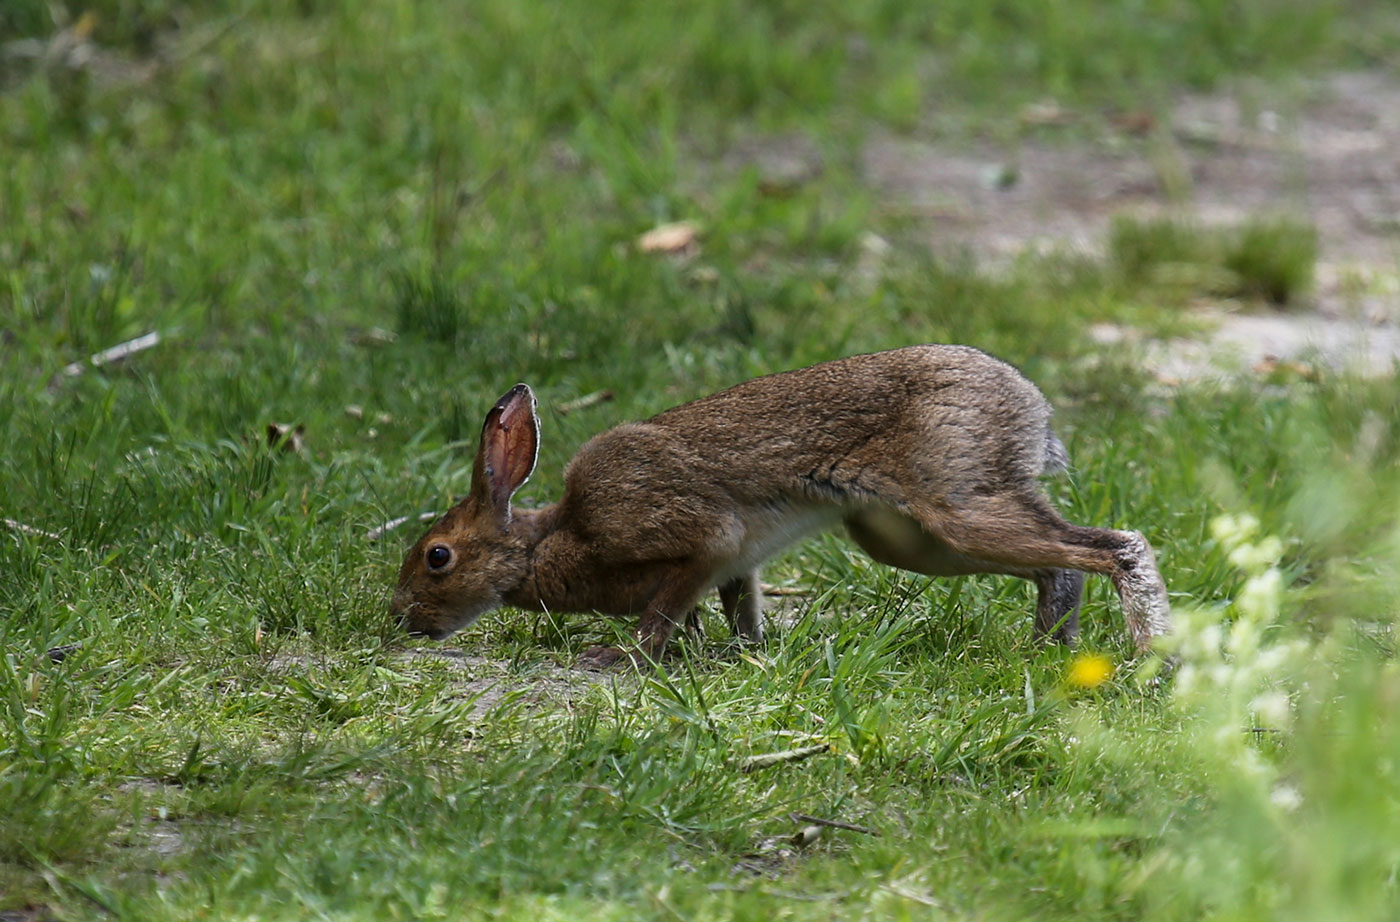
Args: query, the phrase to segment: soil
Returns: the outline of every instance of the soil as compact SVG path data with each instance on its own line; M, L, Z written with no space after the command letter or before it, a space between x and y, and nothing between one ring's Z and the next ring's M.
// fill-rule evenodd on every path
M567 705L587 692L592 686L605 683L607 676L558 666L547 662L533 663L526 678L511 672L507 661L471 654L452 646L411 647L403 652L402 659L407 662L441 661L449 664L454 671L460 671L462 678L455 685L461 698L471 699L471 717L480 720L503 702L507 695L519 692L525 694L525 706L554 708Z
M935 251L969 250L993 267L1030 250L1100 254L1114 215L1169 216L1206 226L1239 224L1253 218L1291 216L1313 223L1320 240L1315 289L1302 306L1284 313L1232 302L1203 303L1198 309L1215 327L1209 341L1147 344L1145 355L1164 380L1193 378L1239 368L1270 368L1282 361L1312 360L1369 373L1386 373L1400 357L1400 77L1383 72L1341 73L1289 91L1248 83L1228 93L1183 96L1161 121L1144 113L1105 119L1099 132L1085 118L1047 103L1022 112L1022 120L1040 126L1013 147L943 145L887 135L870 139L860 156L861 171L891 209L918 220ZM1102 329L1104 339L1133 339L1132 331Z

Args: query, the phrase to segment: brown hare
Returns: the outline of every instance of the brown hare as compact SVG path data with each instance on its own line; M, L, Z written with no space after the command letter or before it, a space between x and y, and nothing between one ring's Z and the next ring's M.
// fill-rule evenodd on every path
M592 611L640 617L635 652L655 660L704 594L716 587L733 631L750 641L762 639L758 565L801 537L841 525L874 560L927 575L1008 574L1033 580L1038 588L1036 632L1070 644L1076 635L1084 572L1108 575L1118 591L1129 632L1140 651L1170 627L1167 594L1149 545L1140 533L1070 525L1046 500L1037 478L1066 468L1066 451L1049 426L1051 409L1039 390L1011 366L969 346L921 345L837 360L754 379L639 422L624 423L587 441L566 468L563 499L540 509L514 509L510 498L534 470L540 434L534 395L523 383L506 393L486 416L469 495L429 528L404 559L391 609L408 630L441 639L499 605L554 612ZM602 668L626 654L615 647L586 650L579 664Z

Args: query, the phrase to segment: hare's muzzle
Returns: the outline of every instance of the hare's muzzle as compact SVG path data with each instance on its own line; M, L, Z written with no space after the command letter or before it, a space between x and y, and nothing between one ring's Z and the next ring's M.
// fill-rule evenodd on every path
M412 637L425 637L437 641L445 639L451 635L454 631L416 626L406 617L401 615L396 617L396 621L399 627L407 632Z
M390 613L399 627L414 637L426 637L433 640L442 640L451 636L458 627L454 624L444 624L442 614L416 600L411 592L401 588L395 592L390 605Z
M390 605L390 613L399 627L412 635L423 636L432 636L432 632L425 626L412 617L415 605L410 595L402 590L395 592Z

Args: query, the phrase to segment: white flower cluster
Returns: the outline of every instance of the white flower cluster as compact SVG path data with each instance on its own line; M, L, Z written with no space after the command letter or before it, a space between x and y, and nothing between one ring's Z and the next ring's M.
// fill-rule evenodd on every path
M1162 649L1178 662L1172 689L1175 703L1205 721L1197 726L1206 731L1218 753L1243 767L1262 767L1247 740L1249 730L1285 730L1293 717L1288 687L1302 663L1306 644L1277 630L1286 581L1277 565L1284 546L1276 536L1257 537L1260 522L1250 515L1216 517L1211 526L1212 537L1227 551L1229 561L1247 576L1238 596L1227 606L1176 610L1172 634L1163 639Z

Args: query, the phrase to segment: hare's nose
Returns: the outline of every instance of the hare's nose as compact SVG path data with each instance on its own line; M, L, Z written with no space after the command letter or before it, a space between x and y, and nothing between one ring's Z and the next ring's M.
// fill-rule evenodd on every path
M389 611L399 628L410 629L408 614L412 606L411 600L402 592L395 592L390 603Z
M398 628L413 636L427 636L434 639L438 639L435 631L415 624L411 619L409 614L413 608L413 602L401 594L396 593L390 607L390 612Z

